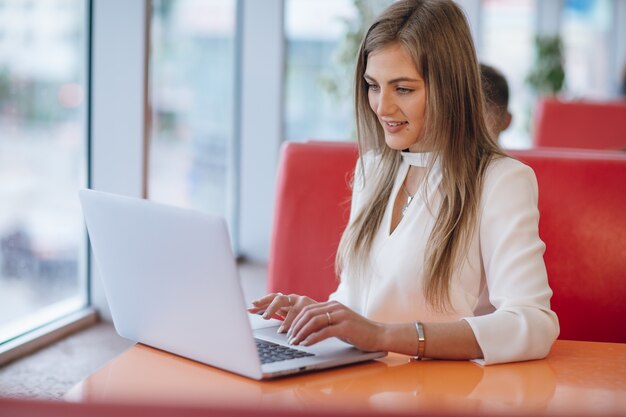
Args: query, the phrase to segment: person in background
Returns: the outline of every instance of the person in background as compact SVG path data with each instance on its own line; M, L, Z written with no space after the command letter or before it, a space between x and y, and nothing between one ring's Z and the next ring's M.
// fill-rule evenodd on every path
M505 77L496 69L488 65L480 64L481 79L486 108L485 118L486 118L487 127L495 140L499 140L500 133L510 126L512 119L512 115L508 109L509 97L509 88Z
M350 219L340 241L336 259L339 285L328 301L316 301L304 295L272 293L254 301L248 311L269 318L276 314L285 318L278 332L286 332L290 344L308 346L335 336L364 351L390 351L420 358L469 359L489 364L545 358L560 330L557 317L550 307L551 291L543 258L545 247L538 234L537 180L531 168L505 155L486 127L479 68L467 20L459 6L453 0L400 0L389 6L367 31L358 53L355 75L355 105L359 158L354 175Z

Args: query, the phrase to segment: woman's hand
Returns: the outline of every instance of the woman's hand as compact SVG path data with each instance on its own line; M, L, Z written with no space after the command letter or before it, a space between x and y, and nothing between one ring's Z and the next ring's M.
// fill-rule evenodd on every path
M263 318L268 319L275 315L285 318L277 332L281 333L287 332L290 344L308 346L331 337L336 337L364 351L384 350L382 341L384 336L385 328L383 324L371 321L353 311L339 302L333 301L319 303L308 297L295 294L285 295L281 293L270 293L254 301L248 311L253 314L263 312Z
M294 345L308 346L314 344L330 337L336 337L364 351L371 351L384 350L383 341L386 328L384 324L371 321L353 311L339 302L331 301L321 303L309 304L303 307L290 324L288 334L289 342Z
M304 307L316 303L316 301L308 297L295 294L286 295L280 293L271 293L264 296L259 299L252 302L253 306L248 309L249 312L254 314L263 312L262 318L269 319L273 316L276 315L284 319L283 324L279 327L278 332L283 333L287 332L293 320Z

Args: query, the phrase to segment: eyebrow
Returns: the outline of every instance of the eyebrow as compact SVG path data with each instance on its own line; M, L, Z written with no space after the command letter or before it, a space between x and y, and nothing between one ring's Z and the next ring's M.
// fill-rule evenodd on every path
M421 80L408 77L399 77L388 81L388 84L393 84L401 82L420 82ZM364 78L369 81L376 81L375 79L367 74L364 74Z

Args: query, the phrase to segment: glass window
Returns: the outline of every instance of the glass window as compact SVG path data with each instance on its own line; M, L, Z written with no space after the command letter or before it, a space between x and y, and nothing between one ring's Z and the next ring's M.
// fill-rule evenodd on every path
M286 0L285 22L287 43L285 101L285 131L286 139L300 141L308 139L327 140L344 140L354 137L353 95L353 74L358 48L364 31L374 19L392 0Z
M86 238L77 192L80 187L86 186L86 51L87 27L86 4L85 0L50 0L44 1L0 0L0 202L0 328L0 343L85 306L87 302L85 256Z
M232 187L231 161L233 138L234 81L235 71L234 64L235 52L234 37L236 9L235 0L154 0L151 23L150 78L151 133L149 156L149 198L160 202L207 211L222 215L232 222L232 210L229 205L233 198Z
M523 148L531 146L530 131L530 111L534 99L525 81L534 57L534 49L535 17L536 9L534 0L483 0L480 19L481 50L479 52L479 60L501 71L506 78L510 89L509 109L513 116L512 125L500 135L500 140L503 146L511 148Z
M569 95L575 98L587 98L606 99L616 94L611 91L611 68L613 55L610 50L612 27L612 9L613 3L609 0L567 0L562 11L561 35L563 42L565 59L566 89Z

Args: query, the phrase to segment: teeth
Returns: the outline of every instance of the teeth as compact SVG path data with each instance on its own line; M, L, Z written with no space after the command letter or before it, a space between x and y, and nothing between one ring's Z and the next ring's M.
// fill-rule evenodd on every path
M407 123L405 122L386 122L388 125L393 127L401 125Z

